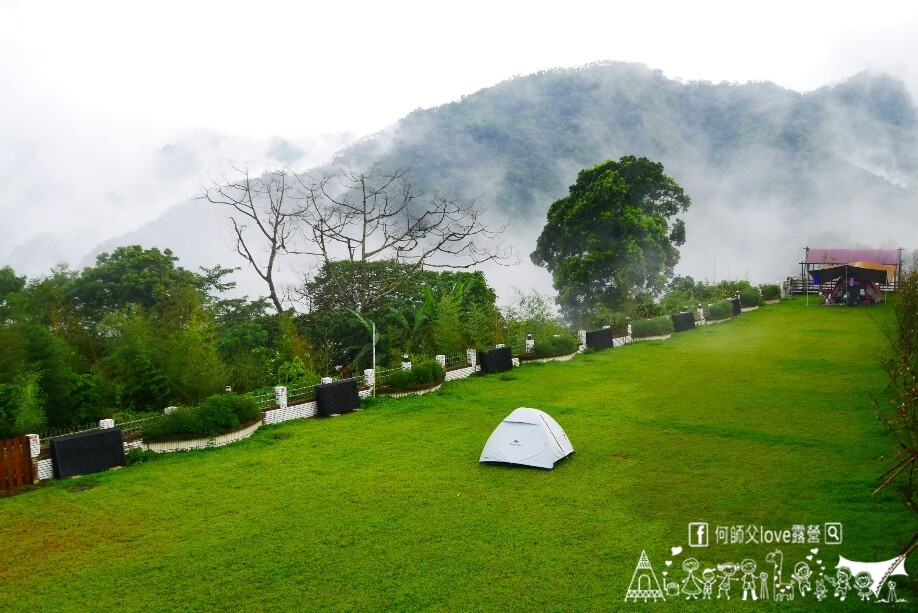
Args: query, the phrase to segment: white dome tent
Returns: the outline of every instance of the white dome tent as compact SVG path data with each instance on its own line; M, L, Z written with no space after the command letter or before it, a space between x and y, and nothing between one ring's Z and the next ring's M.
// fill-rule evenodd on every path
M537 409L521 407L516 409L501 422L490 436L481 454L480 462L530 466L552 470L555 463L573 453L574 449L563 429L550 415Z

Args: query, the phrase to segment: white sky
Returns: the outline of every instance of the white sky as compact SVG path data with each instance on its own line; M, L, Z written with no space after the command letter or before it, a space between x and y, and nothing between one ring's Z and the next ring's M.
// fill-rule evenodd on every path
M871 68L887 71L918 87L918 3L901 1L846 2L774 1L768 3L683 1L522 3L472 0L442 8L438 2L395 0L387 2L338 1L321 3L164 0L156 2L0 0L0 265L11 263L19 273L37 274L63 258L75 265L94 244L140 225L193 194L199 182L225 168L228 160L278 165L266 152L273 138L281 138L303 150L298 165L317 164L345 142L387 127L415 108L440 105L518 74L605 60L642 62L674 79L724 81L770 80L791 89L809 90Z

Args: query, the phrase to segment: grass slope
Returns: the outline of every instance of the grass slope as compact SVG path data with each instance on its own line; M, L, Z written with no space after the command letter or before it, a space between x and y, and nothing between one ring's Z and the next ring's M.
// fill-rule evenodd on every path
M228 448L168 456L140 466L55 483L0 502L2 543L0 610L417 610L448 611L623 610L646 606L622 602L639 557L645 549L659 579L683 581L682 560L694 555L703 568L750 557L765 571L769 545L712 545L707 550L687 547L687 524L697 520L726 526L754 524L782 530L796 524L843 523L845 543L837 547L818 545L828 574L839 557L868 561L892 558L916 522L893 492L870 496L884 465L877 459L892 447L868 399L886 382L877 362L886 345L877 320L890 317L889 309L807 307L795 301L756 310L728 323L678 334L666 342L648 342L580 357L571 362L528 365L505 374L450 383L433 395L369 402L366 411L334 419L297 421L263 428L251 439ZM478 458L485 441L502 418L519 405L544 409L564 427L577 452L550 471L479 465ZM816 603L811 594L792 603L760 602L748 606L757 610L860 609L854 592L846 602ZM736 610L741 582L734 582L733 603L667 600L660 610ZM786 545L784 578L813 545ZM673 545L686 548L680 557L669 555Z

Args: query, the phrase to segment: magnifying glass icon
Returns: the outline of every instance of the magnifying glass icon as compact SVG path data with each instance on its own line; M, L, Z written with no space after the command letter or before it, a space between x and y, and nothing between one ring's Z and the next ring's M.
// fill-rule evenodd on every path
M825 540L826 544L841 544L842 538L841 525L836 523L828 523L825 527L826 538Z

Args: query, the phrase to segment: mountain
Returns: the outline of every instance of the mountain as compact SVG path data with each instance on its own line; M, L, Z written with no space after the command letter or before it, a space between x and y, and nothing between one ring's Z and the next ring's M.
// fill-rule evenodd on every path
M330 165L410 167L413 181L424 188L475 198L498 220L505 221L523 262L516 268L486 270L499 290L514 285L550 291L549 275L527 262L551 202L565 195L580 169L630 153L659 161L695 202L686 216L687 239L677 271L699 279L748 278L754 282L778 281L796 272L805 246L913 247L911 230L918 219L918 112L905 84L884 74L866 72L804 94L765 82L737 83L679 82L640 64L606 63L517 77L439 107L415 110L393 126L338 153ZM132 242L170 246L186 265L237 264L226 244L225 212L211 209L201 214L201 202L182 204L139 231L110 241L105 248ZM208 254L211 260L188 262L186 254Z

